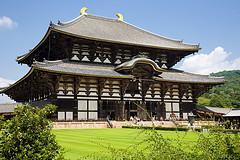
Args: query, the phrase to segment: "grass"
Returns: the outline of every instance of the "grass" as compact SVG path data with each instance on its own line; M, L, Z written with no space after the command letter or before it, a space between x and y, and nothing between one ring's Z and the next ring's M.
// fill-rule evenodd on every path
M97 154L106 154L107 149L106 149L98 144L114 146L116 148L127 148L139 142L144 139L144 134L139 134L142 130L132 129L65 129L57 130L57 129L52 131L56 136L59 143L66 150L65 157L72 160L74 159L78 159L82 156L84 156L92 153ZM198 139L198 134L191 132L186 132L166 131L156 131L162 134L164 138L172 139L174 144L174 138L180 137L181 141L182 141L183 145L194 145L196 142L197 137ZM144 147L143 145L139 147Z

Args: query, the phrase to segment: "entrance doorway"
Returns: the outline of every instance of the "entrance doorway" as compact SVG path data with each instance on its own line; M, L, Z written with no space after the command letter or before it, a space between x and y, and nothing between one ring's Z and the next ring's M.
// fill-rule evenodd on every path
M110 121L111 120L115 120L115 112L111 111L108 112L108 116L111 116L109 117L108 117Z
M132 117L136 116L137 118L137 112L131 112L130 110L130 118L132 115Z
M140 102L136 101L126 101L125 104L125 108L127 112L127 120L130 120L131 115L133 118L134 116L137 117L138 116L137 113L138 107L135 103L139 104L138 103Z

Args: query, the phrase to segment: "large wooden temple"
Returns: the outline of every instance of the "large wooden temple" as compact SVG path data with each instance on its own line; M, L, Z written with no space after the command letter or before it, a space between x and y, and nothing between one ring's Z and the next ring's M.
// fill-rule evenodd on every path
M218 78L205 75L193 74L171 68L183 58L200 50L199 45L191 44L186 44L179 40L175 40L163 37L144 30L123 21L122 15L118 14L118 19L109 18L92 15L86 13L86 8L82 8L80 16L75 19L65 23L59 21L57 25L51 22L47 32L37 46L24 55L17 58L17 62L21 64L27 64L31 69L25 76L14 84L3 90L0 93L4 93L17 102L28 103L39 106L50 103L58 106L57 112L50 117L55 121L105 120L109 114L114 120L129 120L129 116L137 116L143 120L148 120L147 114L137 105L139 105L153 115L153 116L167 118L173 113L180 118L186 119L189 112L195 113L196 107L196 99L202 94L212 87L225 82L225 78Z

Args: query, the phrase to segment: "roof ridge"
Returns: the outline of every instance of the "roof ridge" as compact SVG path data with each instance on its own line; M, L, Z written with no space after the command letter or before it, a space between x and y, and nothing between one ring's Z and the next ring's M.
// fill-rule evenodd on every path
M70 21L66 22L60 22L59 20L58 24L55 24L51 23L50 26L55 27L66 27L70 25L74 24L78 22L82 19L86 17L86 18L90 18L95 19L108 21L118 23L123 23L123 24L128 26L141 32L145 34L151 35L157 38L162 39L173 42L179 44L187 46L195 46L195 48L198 48L199 46L199 44L193 44L183 43L183 40L179 40L170 38L156 34L147 30L141 28L127 22L123 21L118 21L118 19L111 18L107 17L98 16L96 15L89 14L85 15L81 15Z
M183 40L179 40L170 38L160 35L157 34L147 30L141 28L127 22L123 21L123 24L124 22L127 26L128 25L133 28L137 29L143 33L145 33L155 36L155 37L170 41L178 43L181 43L183 45L187 45L199 47L199 44L191 44L183 43Z
M208 75L199 74L197 73L193 73L185 71L182 72L188 74L193 75L197 75L195 76L199 75L204 76L210 78L219 78L220 79L225 77L216 77ZM181 70L180 69L180 71L181 71Z
M81 15L72 20L71 20L67 22L62 22L58 21L58 24L52 24L54 23L50 24L58 27L63 27L68 26L72 24L74 24L78 22L82 19L86 17L89 18L99 19L104 20L118 21L117 19L106 17L98 16L90 14L86 14L88 15Z

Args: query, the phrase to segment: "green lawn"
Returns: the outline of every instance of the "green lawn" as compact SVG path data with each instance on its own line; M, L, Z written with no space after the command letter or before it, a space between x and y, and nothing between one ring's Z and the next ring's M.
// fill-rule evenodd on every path
M59 130L53 130L53 132L57 137L59 144L64 147L67 152L65 154L66 158L73 159L77 159L84 155L87 155L92 153L99 154L105 154L106 149L98 144L100 144L113 146L117 148L126 148L144 139L144 135L140 134L140 136L137 134L141 132L141 130L133 129L63 129ZM188 132L162 131L157 131L160 133L166 138L175 139L173 138L179 137L183 141L184 145L191 145L195 144L195 140L198 138L198 134L192 132Z

